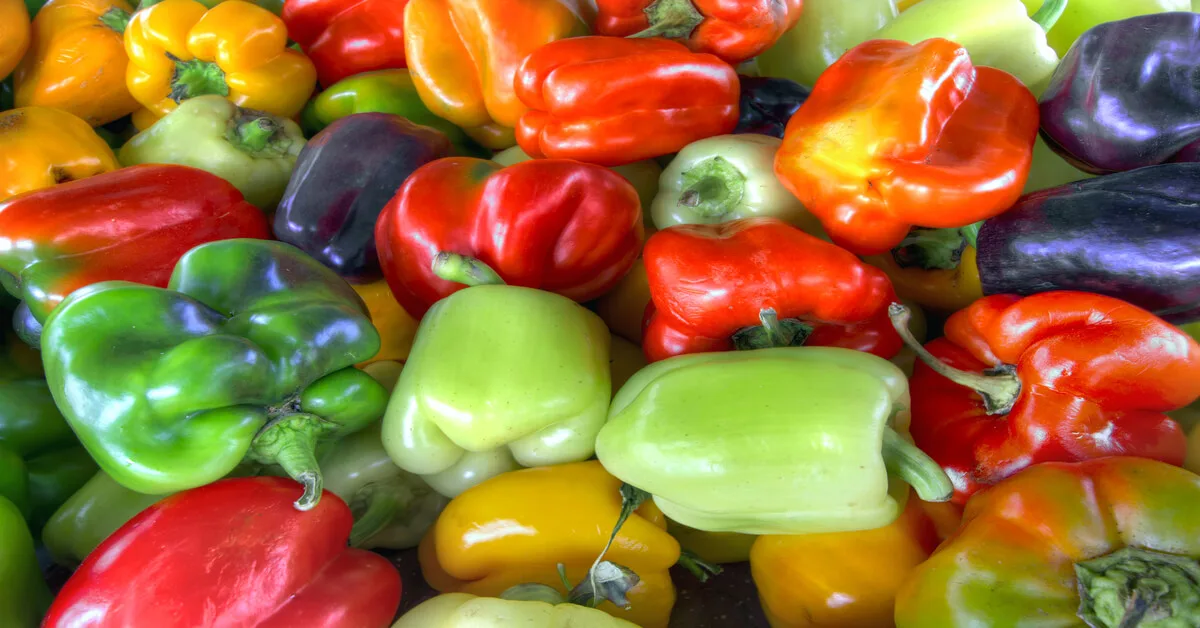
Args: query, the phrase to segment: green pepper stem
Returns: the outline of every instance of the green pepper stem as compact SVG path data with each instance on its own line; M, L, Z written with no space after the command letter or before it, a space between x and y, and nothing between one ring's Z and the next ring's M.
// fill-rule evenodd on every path
M434 256L431 265L432 272L441 279L470 286L489 285L505 285L504 280L489 266L478 259L458 254L447 252L440 252Z
M1124 547L1105 556L1075 564L1079 601L1078 616L1091 628L1134 628L1152 621L1157 625L1200 626L1200 562L1193 558L1133 547Z
M796 319L787 319L779 320L776 311L772 308L765 308L759 312L760 325L741 329L734 333L731 339L737 350L751 350L768 348L803 346L815 328L808 324Z
M318 416L306 413L285 414L267 424L255 437L247 456L252 461L267 464L278 464L290 477L303 485L303 493L294 505L298 510L305 511L312 509L319 503L323 487L323 479L315 454L317 440L320 435L331 430L328 422Z
M885 465L890 474L900 477L915 490L920 499L927 502L945 502L950 500L954 491L951 481L939 464L913 444L900 437L896 431L889 426L884 428L882 452Z
M355 519L349 538L349 546L354 547L360 547L381 531L394 520L399 513L409 503L399 499L389 491L366 489L366 494L362 496L356 495L354 500L364 499L367 505Z
M917 267L927 270L937 269L950 270L958 268L961 262L962 254L968 244L967 235L961 229L936 229L916 228L896 247L891 252L892 257L901 268Z
M978 249L978 235L984 225L985 221L979 221L963 227L959 230L968 245L973 248Z
M660 37L668 39L686 39L705 18L696 8L691 0L655 0L643 10L647 18L649 27L628 37L633 38L645 38Z
M99 17L100 22L114 31L119 34L123 34L126 29L128 24L132 17L132 14L119 7L113 7L109 8L106 12Z
M735 211L741 202L745 192L746 178L742 172L727 160L720 156L714 156L699 163L683 173L683 184L685 188L677 201L679 205L689 208L694 213L705 218L718 219Z
M170 83L171 87L169 96L174 102L179 103L185 100L204 95L213 95L228 96L230 92L223 71L216 63L195 59L188 61L183 61L168 53L167 57L175 62L175 69Z
M682 550L677 564L686 569L702 583L707 582L711 576L719 575L723 572L723 568L718 565L704 560L692 552L686 550Z
M1064 12L1067 6L1068 0L1045 0L1040 8L1032 15L1030 19L1041 27L1043 31L1048 32L1051 30Z
M932 355L914 338L908 326L911 315L910 309L898 302L890 304L888 313L893 326L904 342L916 355L926 365L940 375L959 385L973 389L983 400L986 412L990 415L1006 414L1012 409L1022 390L1021 382L1011 365L1003 365L984 374L971 373L949 366Z
M252 110L239 108L238 113L230 122L226 135L229 142L239 150L252 155L258 155L266 152L283 133L283 125L280 120L266 113Z

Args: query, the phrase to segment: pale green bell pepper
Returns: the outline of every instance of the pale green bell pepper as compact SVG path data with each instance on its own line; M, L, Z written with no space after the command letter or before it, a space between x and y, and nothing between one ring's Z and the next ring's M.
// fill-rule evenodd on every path
M896 0L805 0L799 20L769 49L756 58L756 65L763 76L787 78L809 87L813 86L818 76L849 49L872 38L877 31L897 16Z

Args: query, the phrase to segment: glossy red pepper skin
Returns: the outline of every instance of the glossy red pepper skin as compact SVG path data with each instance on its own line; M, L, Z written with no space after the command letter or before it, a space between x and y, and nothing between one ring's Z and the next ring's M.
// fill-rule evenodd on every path
M280 13L291 39L298 43L317 69L319 83L327 88L342 79L362 72L406 67L404 43L404 13L408 0L286 0Z
M985 297L948 318L944 336L925 345L929 352L942 361L965 371L979 372L1004 364L1015 365L1022 391L1010 411L1003 415L987 415L981 397L972 389L956 384L918 361L911 379L912 415L911 432L917 445L943 466L955 487L954 503L963 504L972 494L1029 466L1050 461L1073 462L1114 455L1137 456L1181 466L1185 453L1185 437L1179 426L1165 414L1200 398L1200 346L1190 336L1146 311L1114 298L1083 292L1055 291L1027 297L1000 295Z
M593 164L616 166L673 153L702 138L732 133L738 121L739 82L734 68L713 55L693 53L680 43L659 39L629 39L612 37L584 36L550 42L525 58L518 70L514 86L517 97L528 107L516 127L516 142L532 157L575 159Z
M685 353L733 350L733 336L739 329L760 325L760 310L774 308L779 320L797 319L813 327L806 345L846 347L890 358L897 354L904 344L889 322L887 308L896 298L887 274L866 264L848 252L774 218L757 217L716 224L674 225L649 237L643 255L652 299L644 321L643 351L650 362Z
M509 284L551 291L583 303L609 291L633 266L645 236L637 192L627 180L610 169L568 160L536 159L505 167L489 160L451 156L417 168L383 210L376 225L376 242L383 272L395 297L410 314L419 319L433 303L466 286L438 278L431 270L431 262L438 252L451 252L475 257L487 264Z
M292 504L303 491L298 483L284 477L231 478L170 496L142 511L96 548L67 582L48 612L44 628L142 626L161 628L258 628L298 626L309 628L385 628L392 623L401 598L401 580L394 566L380 555L346 547L353 521L349 507L335 495L327 491L313 510L299 511Z

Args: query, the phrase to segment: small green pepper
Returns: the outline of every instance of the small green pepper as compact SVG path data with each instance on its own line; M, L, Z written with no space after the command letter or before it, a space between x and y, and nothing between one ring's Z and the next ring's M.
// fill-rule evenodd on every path
M169 494L157 495L140 493L124 487L103 471L98 471L81 487L54 513L41 531L41 539L54 562L70 569L76 569L86 556L115 531L143 510Z
M0 497L0 582L4 583L0 597L0 626L7 628L37 628L53 597L42 576L35 553L34 540L19 509L7 499Z
M209 95L185 100L174 110L128 141L117 154L122 166L149 163L188 165L218 175L238 188L249 202L265 210L272 211L281 199L305 140L299 126L292 121L265 113L239 107L221 96Z
M755 58L761 75L789 79L809 87L813 86L818 76L848 50L872 38L877 31L898 16L894 0L805 0L799 21L769 49Z

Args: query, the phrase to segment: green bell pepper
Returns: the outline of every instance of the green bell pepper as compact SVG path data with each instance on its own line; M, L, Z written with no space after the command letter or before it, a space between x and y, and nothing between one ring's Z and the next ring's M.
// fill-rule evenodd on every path
M73 292L47 318L42 339L44 366L54 399L87 450L114 480L135 491L159 495L204 485L230 473L244 458L263 464L278 464L305 487L296 507L306 511L320 500L322 480L314 451L317 442L356 432L380 417L387 403L387 390L353 365L371 358L380 348L380 338L355 290L332 271L291 245L266 240L230 239L199 245L179 259L166 289L118 281L101 282Z
M7 499L0 497L0 581L4 585L0 594L0 626L7 628L37 628L53 597L41 574L34 547L34 540L19 509Z
M239 107L221 96L209 95L185 100L174 110L134 137L119 150L118 158L123 167L145 163L178 164L195 167L220 176L238 188L249 202L265 210L273 210L281 199L305 140L299 126L292 121L262 112Z
M443 279L471 285L437 302L422 319L407 362L388 405L383 425L383 445L398 466L421 476L440 493L450 497L515 466L545 466L585 460L592 456L595 436L604 423L610 397L609 333L601 318L568 298L549 292L507 285L489 268L476 260L440 252L434 259L434 271Z
M157 495L140 493L124 487L103 471L99 471L72 495L50 518L42 530L41 539L54 562L70 569L76 569L86 556L114 532L143 510L170 494Z
M1062 16L1048 33L1048 43L1060 56L1065 55L1073 43L1086 31L1099 24L1153 13L1194 10L1196 3L1192 0L1069 0ZM1031 16L1053 0L1022 0Z
M886 526L897 518L903 507L909 483L925 501L949 501L953 488L940 466L912 444L907 436L909 396L906 375L891 362L864 352L832 347L785 347L741 351L682 355L653 363L633 376L613 399L608 421L596 440L596 455L605 468L616 477L651 494L655 503L669 519L701 531L752 534L799 534L864 530Z
M799 21L769 49L756 58L758 69L765 76L786 78L811 87L822 72L848 50L867 40L873 39L873 35L897 16L895 0L805 0Z

